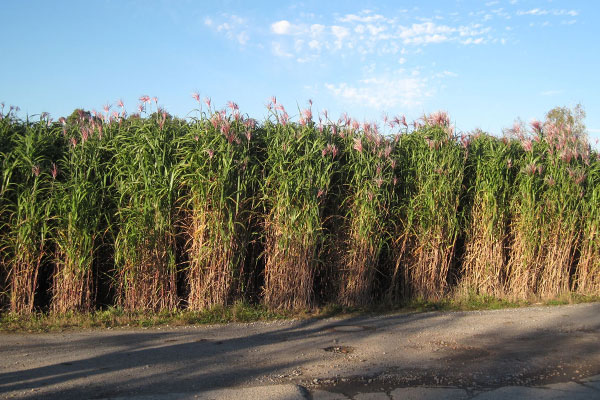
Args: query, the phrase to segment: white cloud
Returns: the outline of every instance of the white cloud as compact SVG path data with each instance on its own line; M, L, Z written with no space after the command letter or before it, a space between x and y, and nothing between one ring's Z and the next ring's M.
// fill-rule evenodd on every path
M540 8L535 8L527 11L523 11L521 10L517 11L517 15L535 15L537 16L542 15L546 15L550 12L548 10L538 9Z
M485 43L484 39L480 37L481 38L472 39L474 38L468 38L460 42L463 44L468 45L475 44L475 45L479 44L483 44Z
M291 33L291 30L292 26L289 21L285 20L281 20L276 22L271 25L271 31L276 34L281 35L286 35Z
M312 49L318 50L320 48L321 44L318 40L314 40L314 39L309 42L308 41L308 46Z
M362 15L350 14L345 15L344 17L338 18L338 21L348 23L354 22L365 23L370 23L378 21L384 21L388 19L383 16L378 14L372 15L368 15L371 13L367 13L364 9Z
M307 24L296 21L280 20L270 24L270 33L281 38L278 42L280 51L284 48L288 50L274 52L288 58L291 51L295 57L304 61L311 59L315 60L327 53L334 54L343 51L342 56L357 54L364 57L372 54L381 55L395 55L404 50L402 45L412 47L411 52L415 53L419 51L418 47L448 42L453 42L459 44L481 44L491 42L492 29L479 23L456 25L451 25L425 20L421 22L409 24L400 24L397 16L386 16L367 10L363 10L357 13L346 14L335 19L333 24Z
M310 32L312 36L317 36L321 34L322 34L325 29L325 26L320 24L314 24L310 26Z
M302 48L304 44L304 40L300 39L296 39L294 42L294 48L296 52L296 53L300 53Z
M318 17L308 18L303 13L297 14L297 20L279 19L267 25L267 32L257 28L244 18L230 14L206 17L204 21L204 25L243 46L251 45L266 48L270 46L273 54L279 57L295 59L300 62L315 61L329 56L366 58L371 55L384 56L393 56L401 64L407 61L403 56L408 52L412 55L422 53L424 47L448 43L459 45L466 45L500 43L501 39L493 29L484 20L491 18L509 18L515 11L510 14L498 7L494 8L495 0L489 0L487 11L475 13L471 18L472 22L440 22L434 18L420 18L416 16L402 15L409 10L401 10L392 15L382 15L369 10L364 10L331 18L329 23L306 23ZM533 9L523 12L540 13L542 9ZM410 12L419 12L416 8ZM564 16L570 15L565 11Z
M490 10L491 13L496 16L502 18L507 19L507 20L512 18L512 15L503 8L496 8L498 9L494 9Z
M331 27L331 31L335 37L339 40L341 40L347 36L349 35L349 31L347 28L335 25Z
M367 30L368 30L371 36L376 36L381 33L385 31L386 31L387 28L384 26L377 26L370 24L367 25Z
M546 9L534 8L527 11L521 10L517 11L517 15L521 16L526 15L541 16L545 15L562 16L569 16L574 17L579 14L577 10L555 9L550 10Z
M428 80L420 76L417 70L407 74L405 70L399 70L392 74L382 75L374 75L358 81L354 83L343 82L335 84L331 83L325 83L325 87L332 95L349 104L358 104L379 110L388 110L402 108L413 108L423 104L424 100L433 95L433 91L427 87Z
M206 17L204 20L204 24L215 32L223 34L228 39L237 41L242 46L247 44L250 39L250 36L248 32L248 25L246 19L232 14L223 14L222 17L225 20L219 23L214 21L212 17Z
M438 78L451 77L458 77L458 74L451 71L448 71L446 70L439 73L434 74L434 77Z
M557 95L563 93L563 91L561 90L548 90L540 92L541 97L542 96L552 96Z
M400 27L399 39L400 37L404 44L409 44L416 45L432 43L441 43L449 40L449 35L457 31L456 29L443 25L437 25L431 21L419 24L414 24L409 27Z
M273 54L279 57L288 58L290 58L294 56L293 54L289 52L284 49L281 43L277 42L273 42L272 45L272 50Z
M246 31L241 31L236 37L238 41L241 45L245 45L248 41L249 40L249 36Z

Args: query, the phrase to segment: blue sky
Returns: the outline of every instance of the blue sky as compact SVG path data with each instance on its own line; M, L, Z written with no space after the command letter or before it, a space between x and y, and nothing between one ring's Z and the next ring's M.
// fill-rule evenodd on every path
M586 124L592 139L600 138L600 79L596 71L600 62L599 29L600 2L583 0L413 1L184 1L28 1L3 1L0 28L2 43L0 70L0 100L21 107L21 116L48 111L55 119L79 107L101 110L103 106L123 99L129 112L134 112L140 95L158 96L160 104L173 114L185 117L197 105L190 95L197 90L202 97L209 96L218 107L230 100L237 102L242 111L260 120L268 114L265 105L273 94L291 111L306 107L307 99L313 99L316 110L327 109L334 117L345 111L357 119L382 120L382 114L404 114L411 119L440 109L448 111L460 132L478 128L497 134L519 117L525 121L542 117L551 107L582 104L587 113Z

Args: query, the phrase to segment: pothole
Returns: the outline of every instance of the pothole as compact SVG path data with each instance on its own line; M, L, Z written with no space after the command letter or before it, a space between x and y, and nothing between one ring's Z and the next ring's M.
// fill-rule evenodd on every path
M325 351L335 353L344 354L348 354L354 352L354 348L350 346L332 346L322 349Z

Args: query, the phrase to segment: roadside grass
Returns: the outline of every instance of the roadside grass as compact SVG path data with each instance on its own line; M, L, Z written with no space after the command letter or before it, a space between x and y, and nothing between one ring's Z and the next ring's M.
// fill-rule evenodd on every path
M348 307L333 303L309 310L291 311L269 311L265 306L238 302L230 306L218 305L203 311L178 310L154 312L134 312L114 307L87 313L83 312L18 314L7 312L0 314L0 333L40 333L74 331L97 329L140 329L202 325L315 318L320 319L334 317L352 317L364 315L381 315L395 313L411 313L491 310L537 306L553 306L596 302L600 302L600 296L591 296L571 293L547 300L533 298L526 300L510 301L487 295L468 294L436 301L421 299L417 299L394 305L379 303L363 307Z
M55 313L44 313L40 312L31 314L4 313L0 315L0 332L25 333L59 332L61 331L112 328L145 328L165 326L179 326L217 324L236 322L270 321L297 317L299 313L271 312L263 306L239 302L227 307L218 305L203 311L177 310L164 310L159 312L127 311L122 308L113 307L88 313L79 312Z

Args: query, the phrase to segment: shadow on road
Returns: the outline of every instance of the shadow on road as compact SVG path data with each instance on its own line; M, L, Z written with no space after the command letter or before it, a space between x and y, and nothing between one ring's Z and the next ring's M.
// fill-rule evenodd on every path
M11 354L2 361L4 373L0 373L0 394L16 394L21 398L98 398L136 394L148 394L197 391L251 383L270 376L293 380L293 371L308 365L322 365L324 375L334 355L322 351L323 347L338 339L351 343L360 350L367 351L366 347L389 348L385 359L372 359L374 363L381 362L383 374L393 385L447 385L492 387L507 384L533 384L549 381L569 380L600 373L600 304L574 308L529 310L526 319L517 310L447 313L434 312L399 315L353 317L342 320L312 320L267 324L240 324L182 329L120 332L110 331L22 336L4 335L0 349L3 354ZM536 323L530 315L544 316L550 310L555 310ZM367 327L367 329L347 330L339 326ZM337 362L344 362L344 355L338 355ZM422 365L416 358L423 356ZM418 356L410 358L408 352Z

